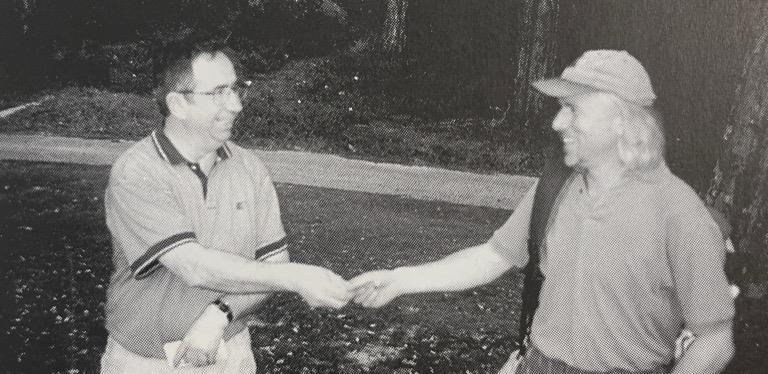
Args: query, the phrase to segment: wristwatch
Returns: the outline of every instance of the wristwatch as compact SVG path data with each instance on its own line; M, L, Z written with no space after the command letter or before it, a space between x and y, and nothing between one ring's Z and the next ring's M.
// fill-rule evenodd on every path
M219 298L218 298L212 302L221 312L225 313L227 318L228 322L232 322L233 318L233 314L231 309L229 305L224 302Z

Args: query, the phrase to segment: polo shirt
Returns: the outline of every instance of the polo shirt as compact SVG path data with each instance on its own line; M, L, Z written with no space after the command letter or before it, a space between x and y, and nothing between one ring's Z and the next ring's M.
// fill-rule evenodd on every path
M724 271L725 247L720 231L701 201L691 188L662 165L653 171L626 176L615 186L595 198L587 192L582 174L574 173L560 192L559 201L551 218L541 255L541 269L545 277L531 331L531 342L546 355L583 370L605 372L618 369L632 371L652 370L669 364L673 358L675 341L683 325L696 334L708 331L716 324L733 319L734 309ZM513 265L521 266L527 262L526 240L535 190L535 185L526 195L513 215L493 236L489 244Z
M192 324L209 303L222 296L221 292L188 286L182 279L163 267L159 259L163 254L188 242L196 241L206 248L236 254L248 259L264 260L285 250L285 234L281 221L277 195L266 167L253 152L228 142L217 150L217 159L208 176L201 173L197 165L185 159L161 131L157 131L139 141L119 157L112 167L105 197L106 222L112 238L114 268L107 293L106 314L106 328L111 336L127 349L144 357L164 358L163 344L183 338ZM226 328L224 338L228 339L244 329L244 322L235 320Z

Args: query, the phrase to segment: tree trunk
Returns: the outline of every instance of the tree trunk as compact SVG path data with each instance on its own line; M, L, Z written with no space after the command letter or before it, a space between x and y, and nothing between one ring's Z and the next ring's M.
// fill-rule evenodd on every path
M708 202L729 215L734 228L732 237L738 254L744 259L734 275L738 283L749 286L750 292L756 298L764 295L768 277L768 2L754 9L750 35L753 41L747 53L740 83L736 91L731 117L724 134L724 148L714 170L714 176L706 196Z
M531 87L530 82L555 75L554 69L556 58L556 44L558 28L559 0L525 0L520 18L521 31L519 39L519 50L513 96L512 122L526 127L530 126L530 122L542 108L543 97Z
M406 17L408 4L408 0L388 0L382 36L382 46L385 51L398 53L403 51L406 41Z
M346 24L347 20L347 12L342 8L335 2L330 0L322 0L320 7L320 12L325 15L334 19L341 24Z

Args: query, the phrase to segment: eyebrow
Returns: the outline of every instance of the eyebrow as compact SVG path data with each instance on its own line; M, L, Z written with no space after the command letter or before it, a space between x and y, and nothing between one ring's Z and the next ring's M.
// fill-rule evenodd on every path
M214 87L208 90L208 92L214 91L221 90L225 89L229 87L232 87L234 83L232 85L228 84L221 84Z

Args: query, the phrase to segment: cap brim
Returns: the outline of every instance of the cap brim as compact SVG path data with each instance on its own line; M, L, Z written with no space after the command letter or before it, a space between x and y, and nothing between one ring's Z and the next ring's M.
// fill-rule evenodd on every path
M532 85L539 91L548 96L559 98L595 92L600 90L593 87L560 78L551 78L553 79L548 79L532 82Z

